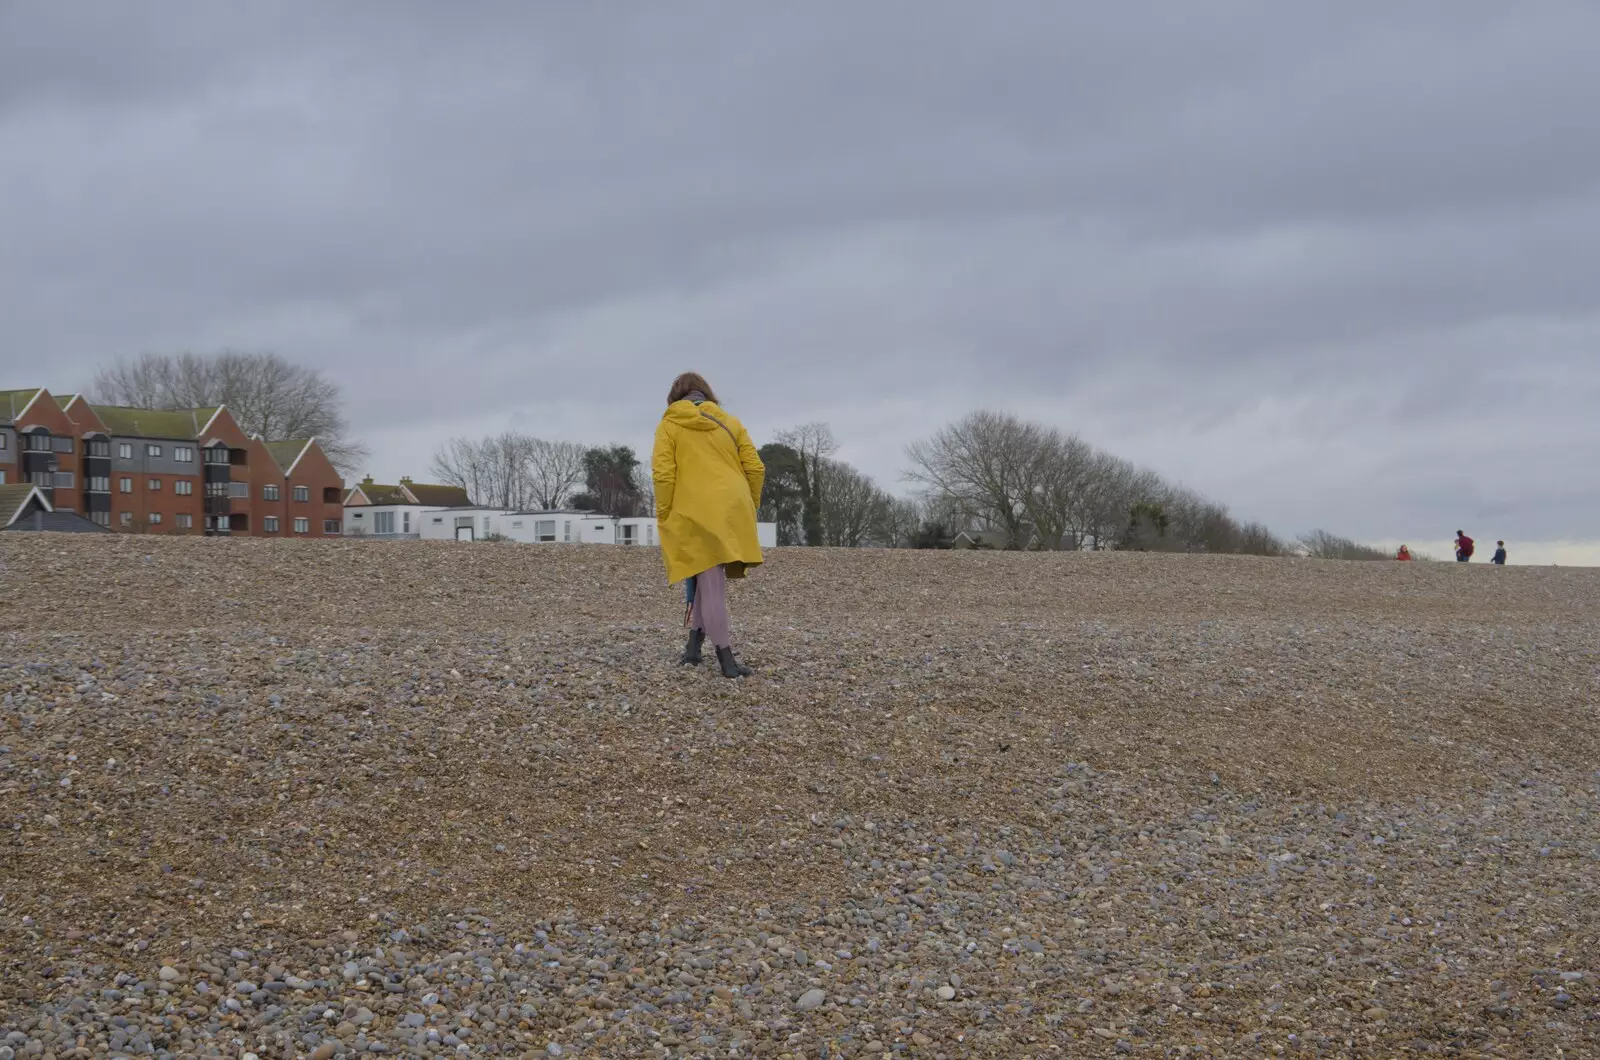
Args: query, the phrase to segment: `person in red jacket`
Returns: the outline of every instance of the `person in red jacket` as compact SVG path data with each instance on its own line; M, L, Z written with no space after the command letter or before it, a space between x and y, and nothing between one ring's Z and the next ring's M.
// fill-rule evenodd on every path
M1474 548L1473 539L1465 535L1459 528L1455 542L1457 562L1468 562L1473 554Z
M1413 558L1407 546L1403 544L1399 549L1396 558L1400 561L1411 561Z

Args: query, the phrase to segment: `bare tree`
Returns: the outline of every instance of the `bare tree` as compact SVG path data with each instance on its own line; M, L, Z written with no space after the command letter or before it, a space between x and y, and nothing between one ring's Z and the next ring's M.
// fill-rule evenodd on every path
M242 429L270 440L314 437L341 474L350 475L368 455L368 449L350 438L340 388L315 368L296 364L273 352L224 351L213 355L149 353L111 365L97 373L88 391L93 402L161 409L174 409L226 405Z
M439 482L464 489L474 504L490 504L491 475L487 460L480 444L464 438L451 438L436 450L431 466L431 473Z
M1004 530L1015 548L1026 544L1025 509L1034 487L1033 474L1044 439L1042 431L1012 415L979 410L937 431L930 439L912 444L906 452L913 466L907 475L931 496L953 504L958 510L989 528Z
M478 440L451 438L436 451L430 470L443 483L464 487L477 504L516 509L554 509L569 502L586 477L585 448L575 443L546 440L514 432L505 432Z
M639 505L638 510L641 514L652 517L656 517L656 504L654 478L651 466L641 462L633 470L633 488L638 498Z
M1323 530L1315 530L1299 538L1299 545L1307 557L1318 559L1371 560L1389 560L1395 557L1385 550L1361 544L1353 540L1339 536Z
M819 422L810 422L780 433L777 437L778 442L792 449L798 457L803 495L802 524L807 545L820 545L825 535L822 516L821 475L822 464L837 451L837 443L828 424Z
M839 461L823 460L819 466L818 476L821 500L822 544L834 547L860 547L874 543L874 533L881 529L884 512L890 499L865 475L850 465Z
M1094 449L1077 436L1050 430L1039 430L1029 470L1030 487L1023 498L1023 509L1032 526L1034 547L1047 550L1081 548L1084 537L1091 480L1095 468Z
M910 548L924 521L924 505L913 499L901 497L891 497L886 500L880 515L880 525L875 535L883 546L893 548Z
M555 509L564 506L585 479L584 447L576 443L530 438L526 440L525 461L526 482L531 503L540 508Z

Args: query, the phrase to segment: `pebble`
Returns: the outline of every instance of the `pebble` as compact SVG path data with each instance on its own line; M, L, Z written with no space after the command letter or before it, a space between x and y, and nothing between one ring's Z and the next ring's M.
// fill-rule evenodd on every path
M415 1055L1016 1056L1053 1043L1066 1055L1398 1055L1435 1036L1439 1011L1460 1011L1464 1036L1480 1022L1516 1056L1585 1055L1590 982L1585 939L1567 913L1598 906L1592 658L1600 627L1593 576L1569 568L1481 580L1462 570L1188 556L782 551L740 587L736 619L758 678L736 690L674 663L681 612L649 551L308 542L105 541L90 579L54 552L0 534L8 569L40 587L41 621L5 633L0 786L17 804L6 833L55 877L31 879L0 858L0 943L9 958L3 1050L65 1057L80 1034L95 1055L199 1055L211 1041L266 1056ZM1474 968L1543 969L1517 980L1486 990ZM216 584L244 604L220 616L195 585ZM578 600L581 620L550 624L547 615ZM106 586L138 596L137 606L107 602ZM1509 725L1536 708L1540 726Z

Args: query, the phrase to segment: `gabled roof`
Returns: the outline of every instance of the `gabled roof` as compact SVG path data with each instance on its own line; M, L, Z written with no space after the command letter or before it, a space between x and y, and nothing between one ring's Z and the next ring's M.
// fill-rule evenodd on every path
M415 503L399 485L379 484L373 482L368 478L357 484L352 490L359 490L369 504L376 505L403 504Z
M91 408L112 435L158 439L197 440L203 428L214 418L220 407L206 407L178 410L156 410L122 406L97 405L91 404Z
M373 483L370 476L348 489L344 504L360 506L364 503L375 506L390 505L420 505L433 508L474 507L467 491L462 487L450 485L413 483L407 478L397 485ZM365 501L352 501L358 492Z
M415 498L415 502L432 507L468 507L473 505L466 490L459 486L411 483L405 488Z
M43 389L35 387L16 390L0 391L0 424L10 424L14 422Z
M50 511L35 508L31 514L24 515L1 529L12 532L25 531L36 531L78 533L112 533L109 528L98 524L76 512L64 510Z
M59 408L64 411L71 403L75 399L80 395L76 394L68 394L66 395L53 395L55 401Z
M0 484L0 529L7 527L23 512L29 507L29 501L36 499L40 507L46 512L53 511L52 505L39 488L31 483Z
M286 440L265 441L264 444L275 461L283 471L287 475L312 443L313 439L290 439Z

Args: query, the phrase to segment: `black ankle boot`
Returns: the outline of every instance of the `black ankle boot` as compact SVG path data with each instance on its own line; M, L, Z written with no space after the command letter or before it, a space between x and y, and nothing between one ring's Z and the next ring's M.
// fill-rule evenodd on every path
M727 678L735 678L751 676L754 671L739 662L735 656L731 647L717 647L716 652L722 675Z
M683 653L680 662L684 665L699 665L703 662L702 647L704 639L704 630L691 630Z

